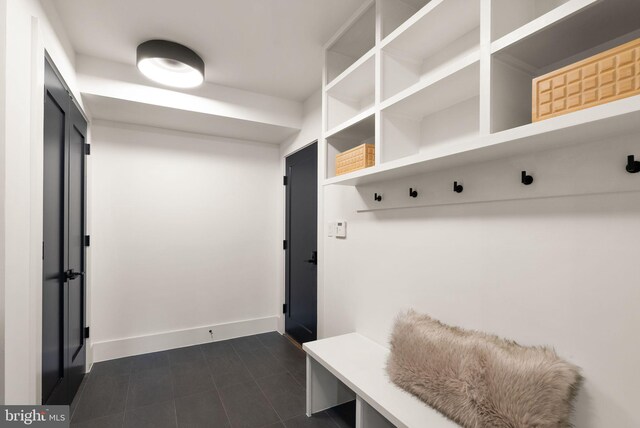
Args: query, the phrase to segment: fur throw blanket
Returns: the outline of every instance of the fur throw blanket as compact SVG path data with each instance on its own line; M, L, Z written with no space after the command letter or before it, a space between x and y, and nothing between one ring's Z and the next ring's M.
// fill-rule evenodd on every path
M543 347L523 347L512 341L503 340L495 336L445 325L424 315L410 311L397 319L391 338L391 351L387 365L388 374L394 383L413 394L457 423L468 428L493 427L507 428L534 427L569 427L573 400L581 383L581 376L577 367L563 360L551 349Z

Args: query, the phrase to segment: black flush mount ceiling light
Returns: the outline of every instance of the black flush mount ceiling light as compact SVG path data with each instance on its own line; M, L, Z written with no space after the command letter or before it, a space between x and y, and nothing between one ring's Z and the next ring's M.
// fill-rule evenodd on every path
M163 40L150 40L139 45L137 49L137 66L141 73L153 81L169 86L184 88L190 88L198 86L202 84L204 80L204 73L205 69L204 62L194 51L180 44Z

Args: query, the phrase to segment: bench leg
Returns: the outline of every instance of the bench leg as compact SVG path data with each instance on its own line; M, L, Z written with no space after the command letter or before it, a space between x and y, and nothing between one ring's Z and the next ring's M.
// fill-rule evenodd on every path
M394 428L395 426L385 418L377 411L362 399L358 396L356 399L356 428Z
M308 355L306 356L307 365L307 370L306 407L306 413L309 418L312 414L355 400L355 394L330 372Z

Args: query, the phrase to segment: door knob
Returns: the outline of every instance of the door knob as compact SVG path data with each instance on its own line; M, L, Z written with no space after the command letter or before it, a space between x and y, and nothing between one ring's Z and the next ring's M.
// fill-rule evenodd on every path
M306 262L315 265L317 265L317 251L313 251L310 259L306 260Z
M84 272L77 272L72 269L70 269L65 272L65 277L67 281L76 279L81 276L84 276Z

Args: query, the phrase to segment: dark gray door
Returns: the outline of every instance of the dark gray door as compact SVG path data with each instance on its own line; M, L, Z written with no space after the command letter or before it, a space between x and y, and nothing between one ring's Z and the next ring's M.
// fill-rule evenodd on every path
M65 370L67 329L64 313L66 294L64 270L67 263L64 236L66 232L64 191L65 179L65 145L68 109L68 94L46 63L46 78L44 116L44 201L43 268L43 326L42 385L43 403L63 401L66 396Z
M85 282L84 278L85 262L85 182L84 159L87 124L79 110L73 102L66 88L47 60L45 67L44 140L43 298L42 401L47 404L70 404L84 376L86 351L85 340Z
M68 151L69 166L68 171L68 256L67 277L68 299L69 359L68 374L70 383L69 388L69 402L71 402L84 376L86 363L85 328L86 324L85 315L85 173L85 152L87 124L76 105L71 102L71 123L69 128Z
M286 158L286 240L285 275L286 297L285 329L287 334L300 343L316 340L317 336L317 150L317 143L315 143Z

